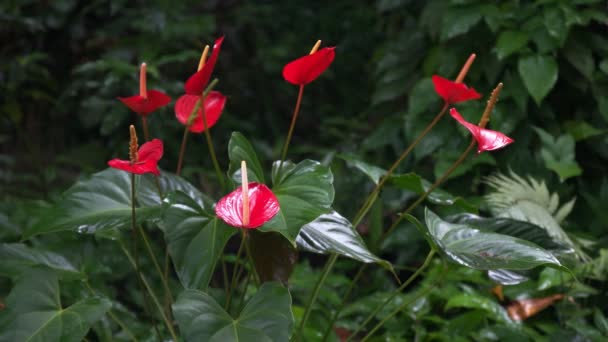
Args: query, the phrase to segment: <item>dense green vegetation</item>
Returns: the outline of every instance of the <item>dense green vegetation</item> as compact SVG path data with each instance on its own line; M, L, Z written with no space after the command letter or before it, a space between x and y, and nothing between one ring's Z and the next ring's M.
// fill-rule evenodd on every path
M93 231L91 221L71 221L78 208L64 196L81 192L86 199L103 180L128 199L128 175L105 170L109 159L127 154L128 127L139 119L115 98L137 93L138 63L147 62L149 88L165 90L174 100L183 93L184 81L195 72L203 45L224 34L225 40L214 74L228 100L223 116L211 131L220 166L232 176L242 155L262 165L258 174L270 181L270 164L280 156L298 90L280 76L284 64L307 53L317 39L336 48L336 60L320 78L307 87L288 157L311 176L327 197L314 203L327 212L332 208L351 221L383 173L443 107L431 81L432 74L454 79L470 53L478 55L464 82L482 93L482 99L456 105L465 118L477 123L490 93L500 81L504 86L488 127L514 137L515 143L502 150L470 156L408 219L399 215L452 165L469 143L471 135L446 115L401 164L357 229L369 250L354 259L340 257L325 281L302 333L306 341L321 340L327 330L330 341L362 329L352 339L363 338L377 323L383 323L370 340L385 341L434 340L542 340L602 341L608 336L608 41L606 1L486 1L476 0L429 1L387 0L354 4L348 1L87 1L53 1L4 1L0 6L0 109L0 258L0 341L26 340L36 326L22 326L17 340L12 329L15 317L44 313L54 331L36 337L43 341L81 339L96 341L156 339L152 321L166 338L170 337L159 313L145 308L146 296L117 240L129 241L129 229ZM275 282L260 286L242 277L233 306L224 311L224 272L220 266L193 274L183 241L171 236L169 227L197 230L204 221L187 222L194 211L226 241L224 262L231 277L239 244L238 234L212 216L212 203L225 194L214 171L204 135L190 135L181 179L168 174L166 189L183 190L169 194L162 205L154 194L153 178L141 178L138 209L159 260L163 261L165 242L184 258L172 256L175 269L168 285L176 300L173 313L184 338L201 338L181 324L193 319L184 307L192 301L220 304L218 317L231 322L241 307L240 329L250 329L246 316L260 302L259 319L273 320L273 310L292 311L296 321L276 320L282 329L265 333L277 340L289 339L287 332L296 332L328 256L302 251L289 247L308 216L294 218L295 234L253 233L254 252L260 278L283 281L289 291ZM149 116L151 135L164 141L166 151L159 165L162 170L175 170L183 131L170 105ZM475 243L505 242L498 234L533 242L545 252L515 264L491 258L492 249L477 250L482 259L465 259ZM507 310L523 299L553 298L547 309L520 322ZM142 267L159 295L165 289L142 243L138 246ZM421 275L361 327L366 318L400 286L390 268L402 282L424 265ZM434 228L441 224L462 230L455 222L468 225L460 234L479 239L465 249L459 240ZM359 261L376 262L368 265L344 304L343 298L361 265ZM292 195L284 184L272 178L274 190L286 197ZM148 204L162 211L162 218L145 209ZM211 237L201 236L201 250L206 250ZM504 298L493 293L502 280ZM392 225L397 228L385 240L382 236ZM383 318L399 307L398 313L384 323ZM328 326L337 310L340 314L333 326Z

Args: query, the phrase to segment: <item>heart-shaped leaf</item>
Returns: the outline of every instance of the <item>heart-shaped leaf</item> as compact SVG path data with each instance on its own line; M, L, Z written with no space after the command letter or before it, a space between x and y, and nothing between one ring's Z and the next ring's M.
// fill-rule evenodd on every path
M100 319L111 307L111 303L108 299L100 297L90 297L79 301L67 308L61 308L58 280L55 274L49 270L34 270L25 274L17 280L14 287L6 300L6 309L0 311L0 322L6 322L6 327L1 327L0 341L62 342L81 341L87 333L91 325Z
M183 192L177 191L168 194L165 201L161 228L163 228L172 260L181 283L186 289L206 289L213 273L217 262L229 238L238 231L235 228L228 226L221 220L216 217L210 217L198 203Z
M56 271L63 277L67 279L75 279L82 278L83 274L79 272L73 264L61 255L53 252L30 247L19 243L8 243L4 244L0 244L0 260L3 260L0 264L0 274L11 277L15 277L25 272L29 272L34 267L44 266Z
M287 289L276 283L264 283L246 305L237 317L233 318L209 295L203 292L194 290L187 290L181 293L173 305L173 312L186 341L230 342L247 341L271 342L276 341L289 341L295 320L291 311L291 297Z
M296 240L298 247L306 251L321 254L328 254L332 253L344 256L366 263L377 263L392 272L393 270L392 265L387 261L379 258L369 251L360 235L359 235L348 220L335 211L333 211L327 214L323 214L313 221L303 226Z
M548 265L556 267L563 267L557 259L551 253L528 241L510 236L501 234L483 232L468 225L451 223L443 220L427 208L425 212L426 225L430 235L434 242L447 258L454 262L474 269L487 270L505 269L510 270L521 270L530 269L540 265Z
M272 189L280 204L280 210L273 219L260 228L263 231L275 231L283 235L295 246L295 240L302 226L314 220L322 214L329 212L334 198L333 175L329 169L316 161L304 160L296 165L288 161L284 162L279 175L278 176L279 161L274 163L272 172L274 185Z
M257 274L262 282L275 281L281 282L285 286L297 262L298 253L292 244L280 234L275 232L264 232L252 230L247 233L251 254L253 258Z
M241 161L246 161L248 169L248 180L251 182L265 183L263 169L252 146L246 138L240 132L233 132L228 145L228 153L230 161L228 176L238 184L241 182L240 169Z
M518 66L519 73L528 91L538 105L554 86L558 77L558 66L555 57L539 55L531 55L533 56L522 57L519 59Z

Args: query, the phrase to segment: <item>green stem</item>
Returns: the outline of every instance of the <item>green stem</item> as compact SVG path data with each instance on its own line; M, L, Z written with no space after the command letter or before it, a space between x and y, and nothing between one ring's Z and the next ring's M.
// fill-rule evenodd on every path
M137 272L141 281L144 285L147 291L151 297L159 312L174 342L175 341L179 341L175 332L173 326L167 316L166 316L162 306L153 291L151 287L144 276ZM137 265L135 261L131 255L125 247L121 240L119 241L121 248L127 257L133 268L137 270Z
M436 281L427 288L419 293L419 294L410 300L404 303L390 313L379 322L361 341L362 342L367 340L381 327L391 318L400 312L412 303L416 301L429 293L440 283L447 272L447 269L444 269L441 274Z
M252 277L253 272L248 272L244 285L243 290L240 297L239 303L237 307L237 312L240 312L243 306L247 290L248 287L251 279Z
M168 281L164 274L156 257L151 247L149 240L145 231L141 226L138 226L140 235L141 235L144 242L146 248L161 279L165 292L169 297L170 301L173 302L172 294L169 286Z
M184 130L182 141L180 148L180 149L176 171L176 175L179 176L181 173L182 165L185 152L189 130L187 125Z
M355 216L353 222L353 226L357 226L372 206L377 198L380 191L386 182L400 164L433 128L437 124L447 111L449 104L446 102L440 111L429 124L406 149L396 161L390 167L373 190L368 196L360 209Z
M300 85L297 100L293 111L291 123L289 128L287 137L282 150L280 162L279 167L277 171L277 179L280 179L280 175L282 167L286 157L288 149L293 133L294 129L300 109L303 96L304 85Z
M257 271L254 260L249 245L246 241L245 246L246 254L250 265L251 271L249 272L253 274L254 281L257 287L259 287L261 283L261 278L257 272ZM244 237L246 240L247 235L245 230L244 233Z
M400 293L427 268L430 264L435 253L435 252L432 248L428 254L423 264L418 268L416 272L411 275L401 286L394 291L392 293L383 303L376 308L352 334L347 341L348 342L362 330L376 315Z
M405 210L402 214L402 216L409 213L428 197L428 195L434 191L438 187L447 179L466 158L474 148L476 144L475 138L472 140L468 147L441 177L432 184L422 196L421 196ZM383 234L379 240L380 243L386 239L390 234L397 226L399 221L395 221L391 227Z
M132 341L137 342L138 342L138 340L133 333L112 311L112 309L110 309L109 311L108 309L108 314L113 321L127 334ZM86 288L90 291L92 295L96 296L97 294L91 286L87 278L86 280L86 277L83 281L85 285Z
M218 180L222 189L225 190L225 184L223 175L215 154L214 148L210 133L208 127L204 103L205 97L203 97L202 113L204 131L209 151L214 167Z
M316 300L322 287L322 285L329 274L337 259L338 255L333 253L329 258L323 270L321 275L318 279L316 283L312 293L309 299L306 307L296 335L296 341L302 340L304 328L311 312L312 311L312 307Z
M244 248L245 243L245 239L244 236L241 240L236 256L233 268L232 278L229 292L228 293L226 300L225 307L226 310L229 310L232 294L236 285L237 279L237 269L239 265L239 262L238 262Z

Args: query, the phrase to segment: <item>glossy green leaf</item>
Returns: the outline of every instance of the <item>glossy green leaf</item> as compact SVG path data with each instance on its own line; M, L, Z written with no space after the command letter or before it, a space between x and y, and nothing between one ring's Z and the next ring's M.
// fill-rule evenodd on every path
M273 166L273 186L272 190L278 199L280 206L280 211L268 222L259 229L263 231L275 231L283 235L295 246L295 240L302 226L312 221L322 214L329 212L334 198L333 175L330 169L316 161L304 160L296 165L288 161L284 162L281 174L277 175L280 162L275 162Z
M348 166L353 167L364 173L364 174L370 178L374 184L378 184L381 178L386 174L386 170L374 165L369 164L363 161L358 159L354 156L350 155L338 155L338 157L346 161Z
M164 227L165 238L168 244L169 252L180 281L186 289L206 289L213 273L217 262L229 238L238 231L235 228L228 226L216 217L210 217L196 201L180 191L169 193L165 201L161 227Z
M503 59L516 52L524 48L527 44L529 40L528 33L521 31L517 31L509 30L501 33L498 38L495 49L498 59Z
M467 8L456 8L446 11L444 16L441 28L441 40L444 41L459 35L466 33L476 24L481 20L481 14L478 10Z
M490 298L472 293L467 293L458 295L449 299L445 307L446 310L452 308L460 308L479 309L485 311L489 317L499 322L511 324L516 324L510 318L506 310L498 303Z
M90 297L79 301L67 308L62 308L60 300L59 287L57 278L50 270L34 270L24 275L16 281L14 288L6 299L6 309L0 311L0 322L7 322L7 326L0 334L0 341L61 342L81 341L87 333L92 324L99 320L111 307L111 303L108 299L100 297Z
M263 170L255 151L249 141L239 132L233 132L228 145L228 153L230 161L228 176L238 184L241 184L241 175L240 173L241 161L246 161L248 172L248 180L251 182L265 183Z
M194 290L187 290L181 293L173 305L173 311L182 333L186 341L230 342L247 341L271 342L278 341L289 341L295 320L291 311L291 297L287 289L276 283L264 283L237 316L233 318L210 296L206 293Z
M411 191L419 195L424 194L433 184L414 173L407 173L405 174L397 174L391 176L391 183L395 185L398 188ZM432 203L440 205L452 205L457 204L461 207L470 210L475 209L463 199L452 195L441 189L437 188L426 197Z
M425 212L426 225L433 240L447 258L455 263L476 269L485 270L505 269L510 270L523 270L546 264L558 267L562 267L560 263L551 253L528 241L510 236L501 234L483 232L468 225L451 223L443 220L427 208Z
M247 233L249 247L253 258L257 274L262 282L276 281L286 285L298 259L298 253L296 249L284 236L276 232L264 232L256 230L252 230Z
M3 260L0 264L0 274L10 277L15 277L25 272L29 272L34 267L44 266L56 271L64 277L68 279L73 279L82 278L83 274L78 271L74 265L63 256L53 252L31 247L18 243L6 243L0 245L0 260Z
M518 71L528 91L538 105L539 105L545 97L551 90L554 86L558 77L558 66L554 57L541 55L531 55L533 56L520 57L518 64Z
M323 214L313 221L303 226L296 240L298 248L311 252L321 254L337 254L343 256L365 263L377 263L388 270L393 271L392 265L387 261L379 258L368 250L363 240L348 220L335 211L333 211L327 214Z
M497 283L504 285L514 285L522 283L529 280L527 276L520 273L521 271L517 272L508 270L500 269L495 270L488 270L488 277Z

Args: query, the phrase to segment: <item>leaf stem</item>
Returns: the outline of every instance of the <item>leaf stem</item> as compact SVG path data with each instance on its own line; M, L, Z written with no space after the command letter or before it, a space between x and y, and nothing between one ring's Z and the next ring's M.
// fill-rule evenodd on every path
M178 162L176 170L176 175L180 176L181 172L184 155L189 131L188 126L184 127L184 131L178 159Z
M297 332L296 333L296 341L302 340L304 328L312 310L312 307L316 300L322 287L322 285L329 274L338 257L338 254L332 254L328 260L321 274L316 283L312 293L309 299L305 309L304 314L301 321Z
M303 96L304 85L300 85L297 99L294 108L291 122L285 142L282 150L280 163L277 172L277 179L280 179L280 175L282 167L286 157L288 149L293 133L294 129L300 109Z
M147 235L141 225L138 225L139 232L142 237L145 246L161 279L166 294L169 298L170 302L174 302L170 288L168 284L168 279L164 276L164 272L163 272L157 259L152 249Z
M232 294L235 288L237 280L237 269L239 265L239 262L238 262L244 248L245 243L245 239L246 238L242 237L236 256L233 268L230 289L227 296L225 306L225 310L229 310Z
M205 96L202 97L203 105L201 106L202 110L202 114L204 131L209 151L218 180L222 189L226 191L225 186L224 178L215 153L213 144L210 133L208 127L206 115L204 105Z
M351 340L355 336L388 304L400 293L427 268L430 264L432 260L435 253L435 250L431 248L431 249L427 255L424 262L400 287L393 291L391 295L371 313L357 329L352 334L347 341L347 342Z

